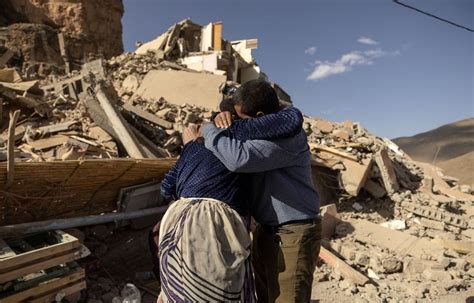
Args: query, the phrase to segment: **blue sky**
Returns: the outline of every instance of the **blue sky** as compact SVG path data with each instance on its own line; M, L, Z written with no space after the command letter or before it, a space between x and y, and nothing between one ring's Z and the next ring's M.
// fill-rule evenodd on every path
M295 105L308 115L336 121L350 120L359 122L370 131L378 135L391 138L419 133L455 121L474 116L474 33L441 22L398 5L389 0L292 0L226 1L204 0L185 1L175 0L125 0L125 14L123 18L124 44L126 51L134 51L136 41L149 41L168 29L172 24L189 17L196 23L205 24L214 21L223 21L223 36L228 40L259 38L259 47L253 54L261 68L275 82L279 84L291 95ZM403 2L461 24L474 29L474 0L401 0Z

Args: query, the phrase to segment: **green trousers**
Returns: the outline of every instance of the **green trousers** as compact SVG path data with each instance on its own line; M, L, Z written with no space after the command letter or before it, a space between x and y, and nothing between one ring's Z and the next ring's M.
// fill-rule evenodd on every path
M258 226L254 234L253 245L253 263L255 274L255 280L258 302L297 302L299 303L310 302L313 276L321 244L321 219L317 218L314 222L289 224L278 227Z

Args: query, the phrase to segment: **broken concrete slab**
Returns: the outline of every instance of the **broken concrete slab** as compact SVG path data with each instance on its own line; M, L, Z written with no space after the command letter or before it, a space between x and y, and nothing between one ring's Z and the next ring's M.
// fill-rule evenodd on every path
M365 220L350 220L348 221L354 229L352 235L359 241L376 245L389 249L397 253L400 258L410 255L411 256L421 258L419 257L430 256L435 258L444 252L442 247L426 239L418 238L407 233L393 230L378 225Z
M458 253L467 254L474 252L474 241L462 241L446 239L441 239L437 238L432 240L432 242L447 249L452 249Z
M438 221L432 220L425 218L420 218L414 220L416 223L421 225L422 226L433 229L442 231L445 230L445 223Z
M226 81L226 77L217 75L210 74L188 73L190 72L169 70L165 71L161 70L152 70L146 75L137 91L137 95L145 99L152 100L159 100L161 97L174 104L181 105L185 103L190 103L198 106L202 106L211 109L217 109L222 97L219 92L219 86Z
M444 223L465 229L469 226L469 222L467 217L459 215L452 213L440 208L420 205L414 203L403 201L402 205L405 209L417 215L421 216L438 221L444 222Z
M181 62L189 68L198 71L208 71L213 73L217 71L219 73L223 71L218 71L218 57L216 53L212 53L210 54L190 56L189 56L182 59Z
M135 54L143 55L150 51L155 52L160 50L164 50L164 46L166 45L168 38L168 34L167 32L162 34L156 38L155 39L143 44L138 48L135 50Z
M363 159L361 163L352 161L352 160L343 159L342 161L345 168L344 170L340 171L339 178L341 184L345 191L352 196L358 196L359 192L364 185L370 173L372 161L371 159Z
M324 120L317 120L315 123L315 129L320 131L320 132L324 134L328 134L332 132L334 127L332 123L328 121Z
M389 156L387 149L383 149L375 154L375 161L380 171L385 188L388 193L391 194L397 191L399 188L396 175L393 166L392 161Z
M451 280L452 279L451 275L447 272L446 272L444 268L428 268L423 271L423 276L427 279L433 281L445 282L445 283Z
M337 209L336 204L331 204L323 206L320 209L320 213L322 220L322 238L325 239L330 239L334 233L336 228L336 225L340 222L341 216L337 211Z
M94 93L99 103L106 115L110 122L115 133L119 138L122 144L127 151L131 158L145 158L146 156L134 134L127 126L125 119L122 117L115 104L110 101L102 86L98 85L95 89Z
M437 172L437 168L427 163L416 162L417 165L422 168L425 175L431 177L433 180L433 190L441 192L441 193L460 201L469 202L474 202L474 195L464 193L461 191L453 189L447 184Z

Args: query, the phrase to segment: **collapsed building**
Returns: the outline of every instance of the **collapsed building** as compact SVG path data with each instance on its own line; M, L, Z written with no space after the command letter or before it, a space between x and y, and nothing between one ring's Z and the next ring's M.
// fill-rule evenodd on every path
M0 96L2 103L0 153L1 180L0 191L0 237L4 249L0 255L0 301L15 298L30 298L24 293L53 278L75 275L73 282L38 292L36 297L55 298L61 292L68 298L88 285L108 285L89 288L79 300L108 300L121 295L104 278L85 274L80 261L87 253L80 253L81 242L95 254L94 245L88 247L87 237L49 230L65 229L80 218L78 226L99 224L98 218L81 216L105 214L101 217L137 228L149 225L155 218L147 209L160 209L159 182L173 164L182 147L181 132L187 124L209 121L218 107L226 83L241 84L253 79L269 79L252 57L252 51L258 47L257 39L229 41L222 38L222 23L218 22L201 26L189 20L183 20L152 41L138 44L135 52L111 56L97 52L77 60L62 41L52 52L59 56L61 64L33 72L26 68L28 57L20 56L6 45L0 55ZM348 121L337 123L305 116L304 126L312 153L313 179L322 201L323 245L320 256L323 263L315 274L318 281L330 281L345 294L363 301L401 301L411 299L435 299L449 294L470 291L474 280L474 190L429 164L415 162L390 140L373 135L358 123ZM17 267L1 266L23 255L16 243L31 232L52 232L60 244L69 243L68 257L57 258L57 262L45 264L39 258L33 270L21 262ZM292 99L278 84L273 84L282 105L293 106ZM60 264L78 261L65 270ZM125 217L136 212L146 217ZM62 268L52 271L47 269L54 266ZM59 32L58 41L65 40Z

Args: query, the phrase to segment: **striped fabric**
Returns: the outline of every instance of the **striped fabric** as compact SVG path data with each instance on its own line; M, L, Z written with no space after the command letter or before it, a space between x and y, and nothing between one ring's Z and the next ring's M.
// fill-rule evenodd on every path
M255 302L250 256L250 247L251 241L246 227L242 219L237 213L224 203L213 199L204 199L182 198L171 205L163 218L160 229L160 246L159 250L160 264L160 273L162 290L161 297L165 302Z

